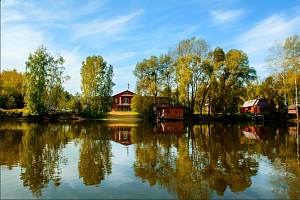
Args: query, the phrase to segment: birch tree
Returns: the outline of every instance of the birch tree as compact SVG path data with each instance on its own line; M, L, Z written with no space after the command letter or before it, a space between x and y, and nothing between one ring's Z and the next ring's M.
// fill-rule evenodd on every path
M176 74L178 85L179 96L179 100L183 105L187 105L189 110L189 114L193 114L194 112L196 97L201 87L201 86L206 85L205 84L209 78L209 76L212 71L212 67L206 62L201 62L201 60L200 56L191 54L189 56L185 57L181 57L175 62L176 66Z
M65 62L62 56L56 59L49 53L44 45L41 45L33 54L29 53L28 61L24 64L26 64L26 71L24 75L23 90L25 94L25 102L31 111L39 115L43 114L46 109L46 104L48 108L49 107L51 92L54 83L54 81L56 85L62 86L63 80L67 80L71 77L67 76L62 76L65 68L61 65ZM48 96L48 102L46 101Z
M295 73L295 99L297 115L297 119L299 119L298 106L298 97L297 78L298 72L300 65L300 39L299 35L294 35L290 37L288 37L285 41L284 48L286 51L286 58L288 62L289 65Z
M269 48L269 53L267 57L265 57L265 61L267 65L268 70L273 74L278 77L280 77L282 78L283 88L284 98L286 110L287 112L287 105L286 84L286 79L287 73L290 69L291 67L288 63L286 57L286 49L284 49L284 43L281 41L275 41L275 42L271 48Z

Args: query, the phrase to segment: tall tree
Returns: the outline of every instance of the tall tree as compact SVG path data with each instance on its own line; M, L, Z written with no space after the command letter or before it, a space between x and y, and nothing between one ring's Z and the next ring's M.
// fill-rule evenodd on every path
M86 58L86 62L82 61L81 74L81 82L82 84L81 89L83 92L83 94L88 100L86 108L86 112L87 112L90 100L94 100L92 105L93 107L92 111L94 116L105 113L111 105L111 99L105 98L103 97L109 97L112 93L112 88L115 84L112 82L113 72L113 66L111 65L107 66L107 62L103 58L103 57L99 55L97 56L93 55Z
M286 84L286 77L287 73L290 69L291 68L287 61L286 56L286 49L284 49L284 43L281 41L275 41L275 42L271 48L269 48L269 53L267 57L266 56L265 61L267 65L268 70L276 76L282 78L283 87L283 91L284 95L286 111L287 111L287 105Z
M64 61L63 57L60 56L56 61L53 56L47 52L46 46L45 48L42 44L33 54L29 53L28 61L24 64L26 64L26 70L23 85L23 91L25 94L25 101L30 110L39 115L43 114L46 108L47 98L48 96L48 106L49 104L49 99L53 85L53 81L56 80L56 85L62 86L63 80L69 78L68 76L64 77L62 76L64 71L64 67L62 65Z
M158 95L159 89L161 85L161 81L160 76L161 67L159 64L158 58L155 56L151 56L150 59L145 59L141 62L137 63L137 64L134 71L133 72L134 75L137 79L136 85L137 89L137 93L141 95L146 95L153 96L157 97Z
M47 71L47 76L50 77L46 79L47 85L47 89L49 94L48 96L48 100L46 112L48 111L50 103L51 94L53 87L61 88L63 89L62 85L64 81L68 81L70 78L69 76L65 76L65 77L62 76L65 68L64 67L63 65L65 61L62 56L57 56L59 57L55 60L53 56L50 56L49 61L49 65Z
M25 97L25 101L30 109L38 114L42 114L45 110L45 101L47 97L46 83L47 75L47 68L49 65L51 61L49 53L48 53L46 48L42 44L32 55L30 52L27 63L26 64L25 83L26 90Z
M299 35L294 35L292 36L287 38L284 45L284 49L286 50L286 58L289 64L292 68L292 69L295 73L295 99L297 115L297 119L299 119L298 106L298 98L297 79L297 73L300 67L300 39Z
M179 42L179 43L169 49L169 53L168 54L172 57L173 61L181 57L185 57L190 55L191 54L198 55L203 60L208 59L210 55L211 49L210 45L209 43L204 40L206 39L200 38L196 39L195 37L190 38L192 39L188 39L180 41Z
M161 54L159 58L159 63L161 72L159 73L161 74L160 78L162 82L163 89L159 92L163 95L161 96L167 96L169 104L171 103L172 89L175 79L175 68L172 62L171 57L170 55L166 54Z
M191 54L189 56L185 57L181 57L175 62L176 66L176 79L178 83L178 89L180 94L179 97L180 102L184 105L187 105L189 109L189 114L193 114L194 112L195 102L197 94L199 91L201 86L205 84L207 79L209 79L209 75L212 71L212 67L206 62L201 62L201 60L200 56Z
M247 56L243 51L234 49L229 51L225 54L223 50L219 47L217 47L214 52L214 65L215 75L218 82L217 93L217 98L216 105L217 103L219 108L225 115L229 110L233 114L237 109L237 104L241 99L241 95L247 92L242 92L242 88L246 87L245 83L256 78L256 72L254 68L249 66L249 62Z

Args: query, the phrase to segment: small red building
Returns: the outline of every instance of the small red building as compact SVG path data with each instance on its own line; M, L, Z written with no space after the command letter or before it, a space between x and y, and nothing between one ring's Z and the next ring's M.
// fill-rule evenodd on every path
M133 95L135 95L136 94L128 90L127 90L122 92L118 94L117 94L112 97L113 99L113 105L111 109L111 111L131 111L131 101L133 97Z
M157 106L157 119L160 120L183 120L183 118L184 110L182 106Z
M244 104L240 109L239 107L240 113L254 113L256 114L265 112L268 107L268 100L265 98L256 98L258 99L253 99L245 102Z

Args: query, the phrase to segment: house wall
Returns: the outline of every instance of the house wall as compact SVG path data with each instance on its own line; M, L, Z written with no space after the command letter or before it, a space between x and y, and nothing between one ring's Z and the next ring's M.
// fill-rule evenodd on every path
M296 110L288 110L288 113L295 114L297 114Z
M164 118L183 118L183 107L165 107L164 110Z
M130 97L124 96L121 95L126 95L126 93L129 93L129 95L134 95L134 93L128 90L125 91L113 96L113 105L111 109L111 111L124 111L129 109L130 111L131 109L131 107L129 106L128 105L130 105L131 105L133 96L128 96ZM124 99L126 98L130 101L128 103L124 103ZM128 106L122 106L122 105L126 105ZM117 103L116 101L117 99Z
M267 110L267 106L255 106L255 113L257 114L265 112Z

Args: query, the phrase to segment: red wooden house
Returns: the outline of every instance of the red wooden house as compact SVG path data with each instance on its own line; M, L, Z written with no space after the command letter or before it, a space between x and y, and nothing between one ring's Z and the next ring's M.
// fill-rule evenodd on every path
M111 109L111 111L131 111L131 101L133 97L133 95L135 95L136 94L128 90L127 90L122 92L118 94L117 94L112 97L113 99L113 105Z
M265 98L257 98L245 102L243 106L240 109L239 107L240 113L254 113L256 114L265 112L268 107L268 100Z
M182 106L157 106L157 120L165 121L168 120L183 120L183 118L184 110Z

